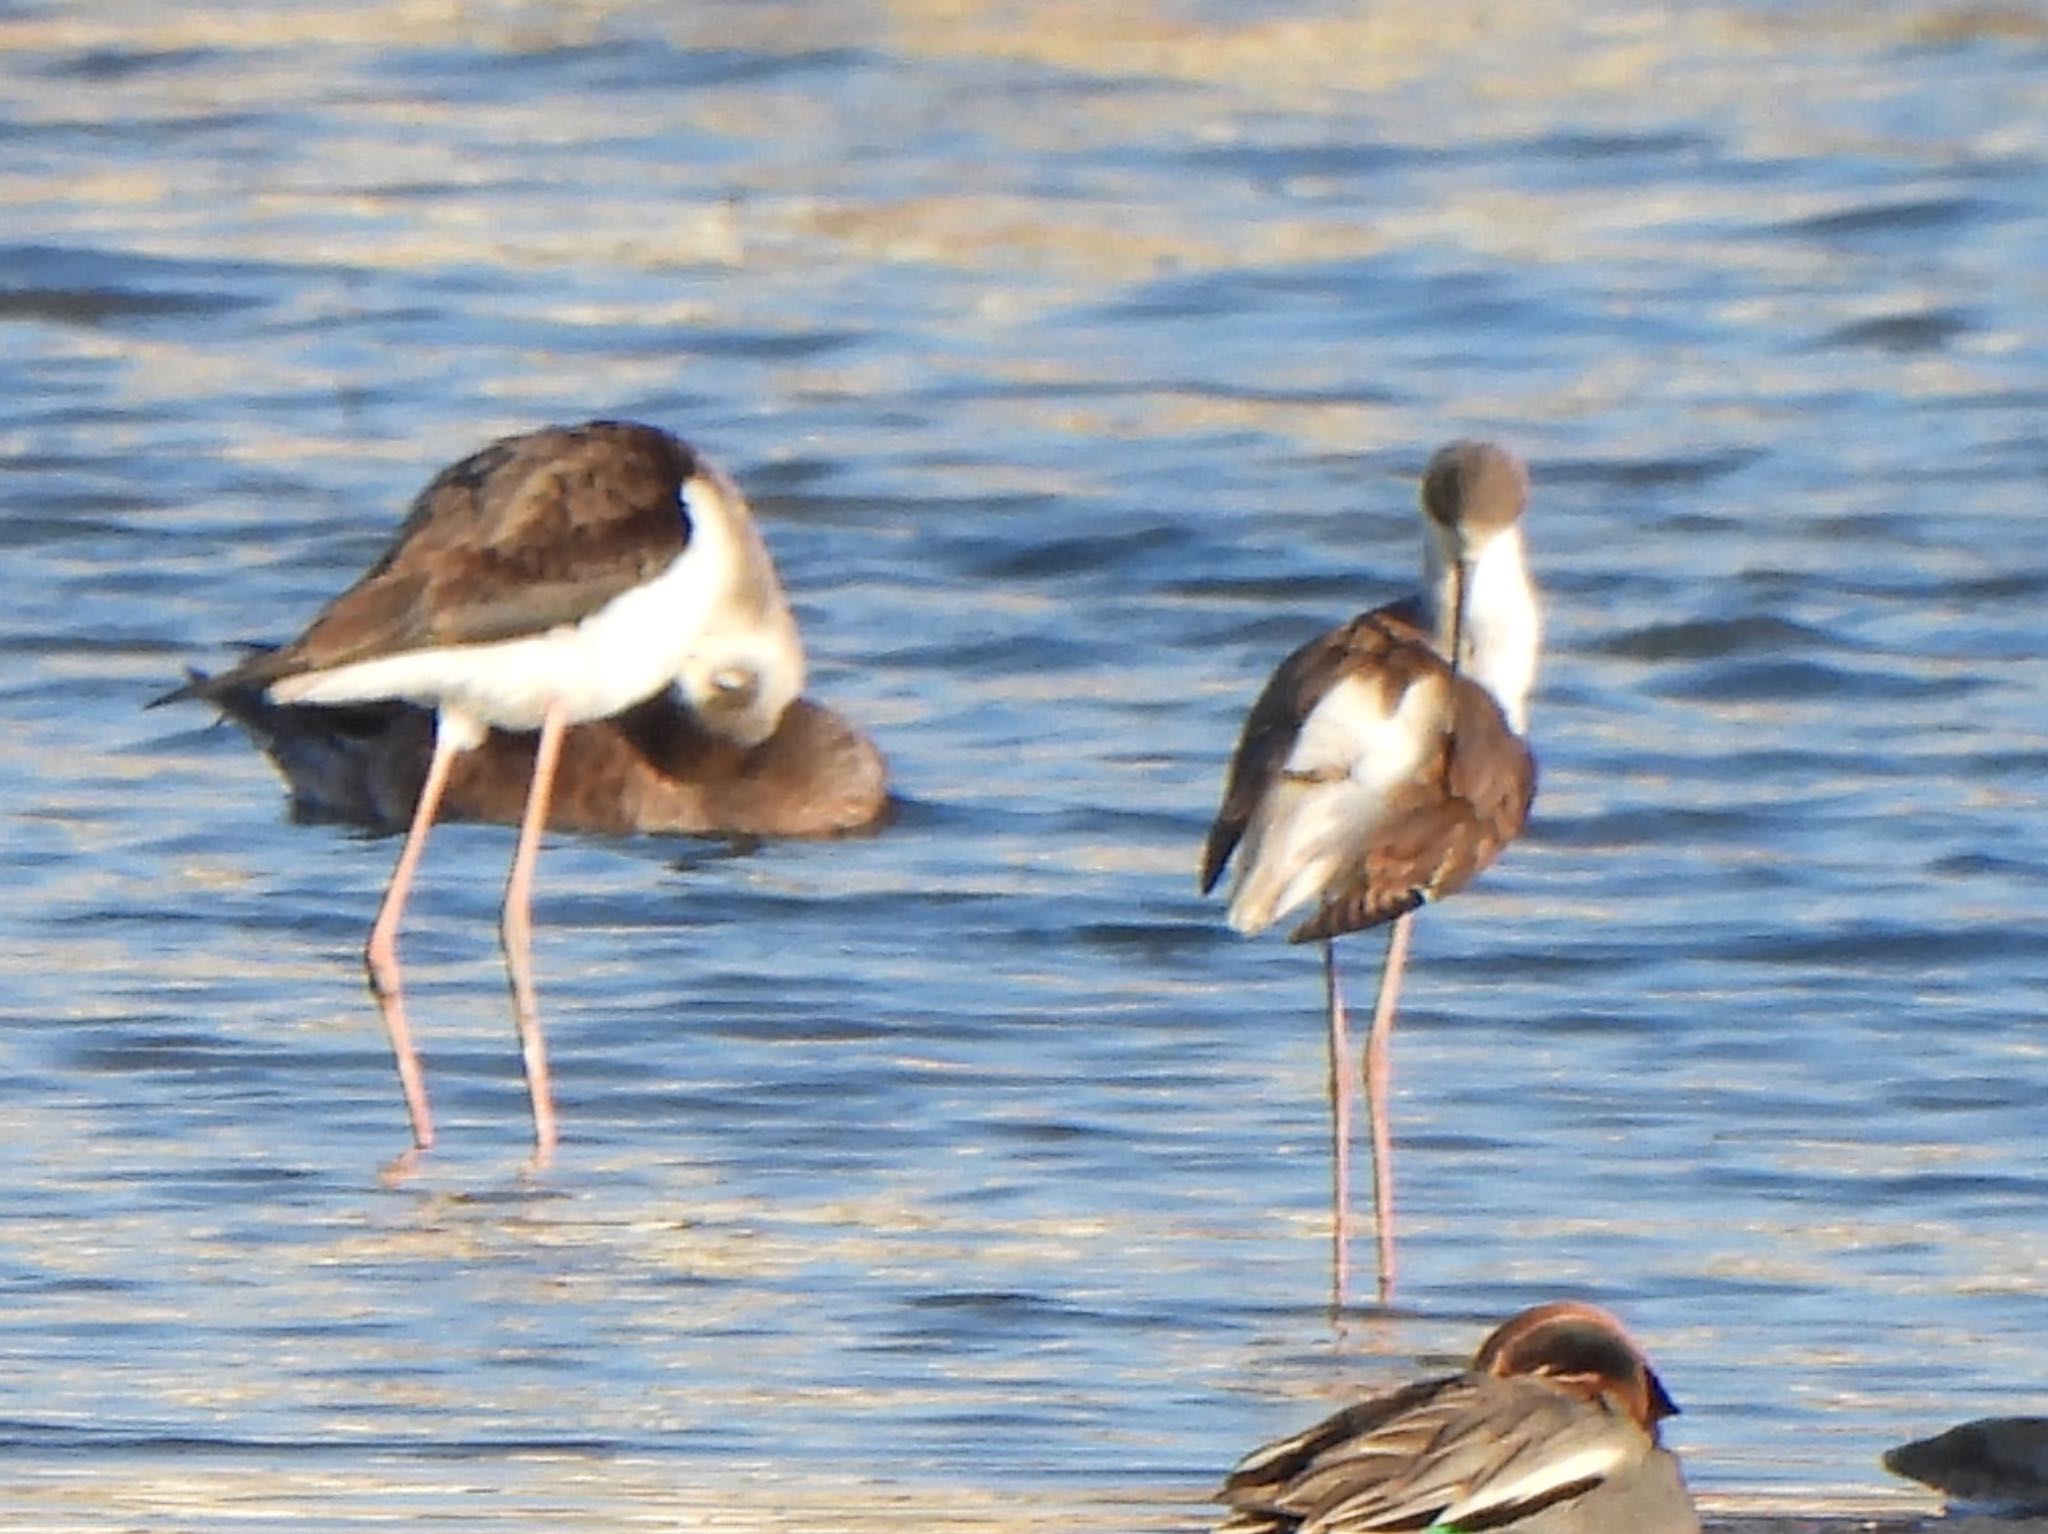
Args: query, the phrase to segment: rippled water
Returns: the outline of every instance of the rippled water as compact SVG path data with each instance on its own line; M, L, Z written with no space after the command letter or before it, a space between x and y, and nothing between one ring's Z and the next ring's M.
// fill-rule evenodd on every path
M0 1479L22 1526L62 1529L363 1526L1194 1529L1223 1467L1336 1400L1467 1351L1488 1322L1539 1296L1595 1295L1630 1318L1687 1410L1672 1434L1708 1500L1886 1498L1879 1448L1961 1417L2040 1406L2048 1371L2044 777L2048 22L2033 8L1919 4L897 4L68 6L0 3L0 555L7 573L0 1093L7 1378ZM232 731L141 703L236 640L285 636L363 566L430 471L500 432L606 413L660 420L722 456L754 497L805 622L821 695L869 725L889 751L906 812L878 839L759 849L557 840L541 865L539 962L568 1140L552 1171L522 1176L527 1125L494 938L507 832L438 832L413 909L406 955L445 1142L410 1181L381 1181L405 1120L356 955L396 848L288 820L271 771ZM1533 831L1476 890L1423 917L1396 1053L1405 1275L1397 1314L1326 1317L1324 1109L1314 956L1229 935L1192 875L1237 719L1281 652L1411 576L1414 478L1431 446L1470 431L1504 436L1536 465L1531 537L1552 610L1535 730L1544 776ZM1348 944L1361 997L1378 952Z

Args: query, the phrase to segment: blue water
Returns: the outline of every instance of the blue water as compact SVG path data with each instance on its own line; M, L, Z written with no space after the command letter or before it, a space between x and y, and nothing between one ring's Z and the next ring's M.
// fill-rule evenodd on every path
M0 1046L6 1376L0 1484L24 1528L255 1528L1192 1529L1236 1456L1356 1392L1446 1364L1522 1303L1586 1294L1627 1317L1686 1410L1670 1434L1708 1504L1918 1505L1875 1464L1881 1448L1971 1415L2040 1408L2048 1369L2047 844L2048 596L2048 27L2025 8L1555 5L878 4L0 6L0 560L5 571ZM818 694L863 722L888 750L905 811L878 839L757 849L557 839L541 863L538 960L567 1141L547 1173L523 1173L528 1128L494 935L509 832L450 826L430 848L404 950L444 1142L411 1179L383 1179L405 1119L357 956L396 847L290 821L269 766L200 708L143 713L142 702L243 640L285 637L372 558L427 475L499 433L609 413L662 422L719 456L752 496L805 625ZM1330 1323L1319 982L1312 953L1234 937L1193 889L1197 851L1243 707L1288 647L1412 579L1415 476L1434 445L1468 432L1501 436L1533 462L1532 549L1550 604L1533 828L1479 887L1422 918L1395 1052L1404 1270L1397 1311ZM1379 945L1344 945L1363 1002Z

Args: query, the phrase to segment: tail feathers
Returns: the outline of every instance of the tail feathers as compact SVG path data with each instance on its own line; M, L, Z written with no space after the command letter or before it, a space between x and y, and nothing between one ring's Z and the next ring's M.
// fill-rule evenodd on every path
M247 652L242 660L226 671L212 674L188 667L184 684L152 698L144 706L146 710L198 698L212 702L234 717L241 718L239 710L228 701L237 694L246 693L260 701L261 689L272 679L279 647L265 644L248 644L241 647Z
M1231 926L1246 935L1260 932L1295 909L1322 897L1338 877L1346 857L1370 832L1380 813L1379 798L1350 781L1323 782L1282 780L1269 792L1247 830L1236 856L1237 877L1227 917Z
M1285 915L1316 897L1330 876L1332 860L1325 854L1290 864L1277 858L1260 858L1260 848L1255 844L1240 866L1241 872L1233 891L1226 919L1231 928L1247 936L1262 932Z

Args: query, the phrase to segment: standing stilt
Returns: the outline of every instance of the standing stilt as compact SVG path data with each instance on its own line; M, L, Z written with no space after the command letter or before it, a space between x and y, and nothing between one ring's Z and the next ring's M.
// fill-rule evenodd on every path
M441 471L416 498L393 543L362 578L330 603L298 638L155 701L251 693L271 708L419 705L437 712L433 753L402 853L364 952L370 982L394 1048L417 1152L434 1140L426 1094L406 1015L395 943L408 892L458 754L480 747L494 730L541 733L500 923L541 1160L555 1144L556 1126L531 973L532 873L567 726L613 718L652 699L674 699L704 731L745 750L767 742L804 685L804 658L795 622L743 495L714 464L668 432L628 422L597 421L505 438Z
M1277 667L1246 719L1204 851L1201 888L1210 891L1235 857L1228 923L1251 935L1313 901L1315 910L1289 934L1293 942L1323 941L1332 1057L1335 1289L1342 1305L1348 1278L1350 1093L1338 1058L1348 1036L1332 943L1341 934L1393 922L1363 1068L1373 1148L1380 1301L1390 1299L1394 1282L1394 1220L1389 1113L1389 1044L1415 908L1465 887L1521 831L1535 791L1535 766L1524 737L1542 622L1525 564L1519 520L1527 502L1527 474L1516 456L1491 443L1462 440L1434 454L1423 479L1426 585L1419 598L1372 610L1298 648Z

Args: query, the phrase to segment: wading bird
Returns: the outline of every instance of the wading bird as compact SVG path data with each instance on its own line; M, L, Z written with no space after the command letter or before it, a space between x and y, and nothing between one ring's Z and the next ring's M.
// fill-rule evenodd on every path
M1277 669L1247 716L1204 853L1201 888L1209 892L1236 856L1228 922L1251 935L1313 901L1315 909L1291 932L1291 942L1323 941L1334 1140L1333 1237L1337 1304L1346 1298L1349 1238L1350 1043L1333 942L1341 934L1393 922L1363 1064L1373 1152L1380 1299L1391 1296L1394 1270L1387 1052L1415 909L1464 887L1521 831L1534 793L1536 768L1523 736L1540 643L1540 613L1518 525L1527 500L1528 478L1520 459L1494 443L1454 441L1433 456L1423 479L1420 502L1426 528L1424 586L1419 596L1370 611L1296 649Z
M804 658L796 625L743 495L711 461L669 433L640 424L602 421L505 438L440 472L416 498L391 547L358 582L330 603L296 640L157 699L214 698L252 686L274 705L354 706L396 699L434 710L433 745L407 836L364 952L369 978L394 1050L417 1150L434 1142L427 1094L405 1011L395 939L417 866L459 756L483 744L492 729L539 732L502 912L501 932L533 1114L537 1159L547 1159L558 1132L530 961L533 868L567 729L669 693L711 732L748 747L768 739L804 683Z

